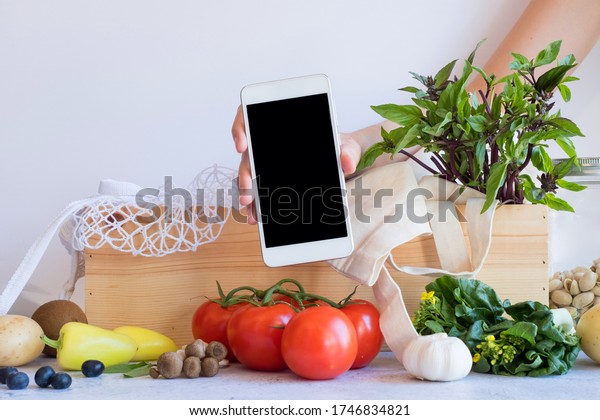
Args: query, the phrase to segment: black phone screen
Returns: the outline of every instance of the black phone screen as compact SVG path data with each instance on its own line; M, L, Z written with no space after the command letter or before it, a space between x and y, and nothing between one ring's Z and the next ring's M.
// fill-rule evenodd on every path
M256 179L254 180L260 206L259 221L263 227L265 247L275 247L343 237L348 235L345 222L346 212L342 198L343 190L340 182L333 128L327 93L247 105L247 114Z

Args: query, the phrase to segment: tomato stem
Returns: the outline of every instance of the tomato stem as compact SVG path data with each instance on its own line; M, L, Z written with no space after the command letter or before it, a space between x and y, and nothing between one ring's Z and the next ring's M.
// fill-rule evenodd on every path
M303 293L305 292L305 290L301 283L298 281L294 279L290 278L285 278L277 282L275 286L282 286L286 283L291 283L295 285L298 289L298 292Z
M226 298L226 297L219 282L217 281L216 281L218 293L222 301Z
M357 284L354 288L353 292L351 293L345 298L340 301L339 304L340 307L343 307L352 302L350 302L350 301L357 291L358 286Z
M322 301L335 308L341 308L340 304L337 303L325 297L311 293L298 293L299 297L302 301L311 300L318 301L318 300Z
M250 286L240 286L240 287L233 289L229 292L225 298L225 302L223 303L227 303L229 300L233 299L235 294L245 290L252 292L252 295L257 295L259 291L256 289Z
M338 309L350 303L357 290L357 285L349 295L337 303L328 298L311 293L307 293L300 282L292 278L284 278L265 290L260 290L250 286L242 286L232 289L226 296L217 280L217 286L220 299L210 299L223 307L228 307L242 302L246 302L256 306L269 306L280 302L273 299L274 294L285 296L293 300L299 309L303 309L313 301L322 301L330 306ZM284 287L288 283L294 285L297 290L290 290ZM251 294L235 295L243 291L249 291Z
M263 296L261 300L262 302L262 306L267 306L271 304L272 303L272 299L273 293L277 291L278 293L283 294L287 296L289 296L290 291L289 293L286 289L281 288L278 283L277 283L265 291ZM281 292L285 292L286 293L281 293Z
M276 285L267 290L265 295L265 299L263 299L263 306L267 306L273 303L285 303L290 304L287 302L273 302L272 295L277 294L285 296L290 298L297 304L299 308L304 309L304 304L302 300L299 295L302 293L298 292L290 291L284 288L278 287ZM293 304L289 306L294 307Z

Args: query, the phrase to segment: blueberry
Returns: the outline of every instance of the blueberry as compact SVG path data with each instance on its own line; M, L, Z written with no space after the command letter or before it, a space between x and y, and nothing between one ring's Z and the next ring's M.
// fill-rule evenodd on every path
M6 381L7 389L16 390L26 389L29 383L29 378L27 374L23 372L12 372L7 376Z
M45 388L49 386L52 377L55 373L54 369L49 366L43 366L38 369L35 374L34 379L36 384L40 387Z
M56 373L52 376L50 380L50 384L53 388L58 389L64 389L69 388L72 382L72 379L70 375L66 373L62 372L58 373Z
M87 360L81 365L81 370L84 376L89 377L95 377L99 376L104 372L105 366L101 361L97 360Z
M1 367L0 370L0 384L6 384L6 380L9 374L18 371L15 367Z

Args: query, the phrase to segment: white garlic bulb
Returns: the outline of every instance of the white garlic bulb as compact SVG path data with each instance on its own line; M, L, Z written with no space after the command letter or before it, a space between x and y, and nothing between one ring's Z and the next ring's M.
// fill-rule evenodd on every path
M412 375L418 378L433 381L452 381L460 379L468 375L472 367L472 357L470 352L466 345L459 339L455 337L450 337L445 333L437 333L431 335L421 336L417 337L410 341L403 353L402 360L405 369Z

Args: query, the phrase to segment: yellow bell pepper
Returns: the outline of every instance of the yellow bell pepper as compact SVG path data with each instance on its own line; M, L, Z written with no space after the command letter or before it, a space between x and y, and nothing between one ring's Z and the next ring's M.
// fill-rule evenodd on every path
M129 336L96 326L78 322L68 322L61 327L58 340L53 340L43 335L41 337L45 344L57 350L57 361L60 367L66 370L80 370L83 363L87 360L100 360L106 367L129 362L133 358L137 350L137 343Z
M133 339L137 344L137 351L131 361L150 361L157 360L162 353L176 351L178 348L172 339L164 335L153 330L137 326L122 326L114 329L115 332L127 335Z

